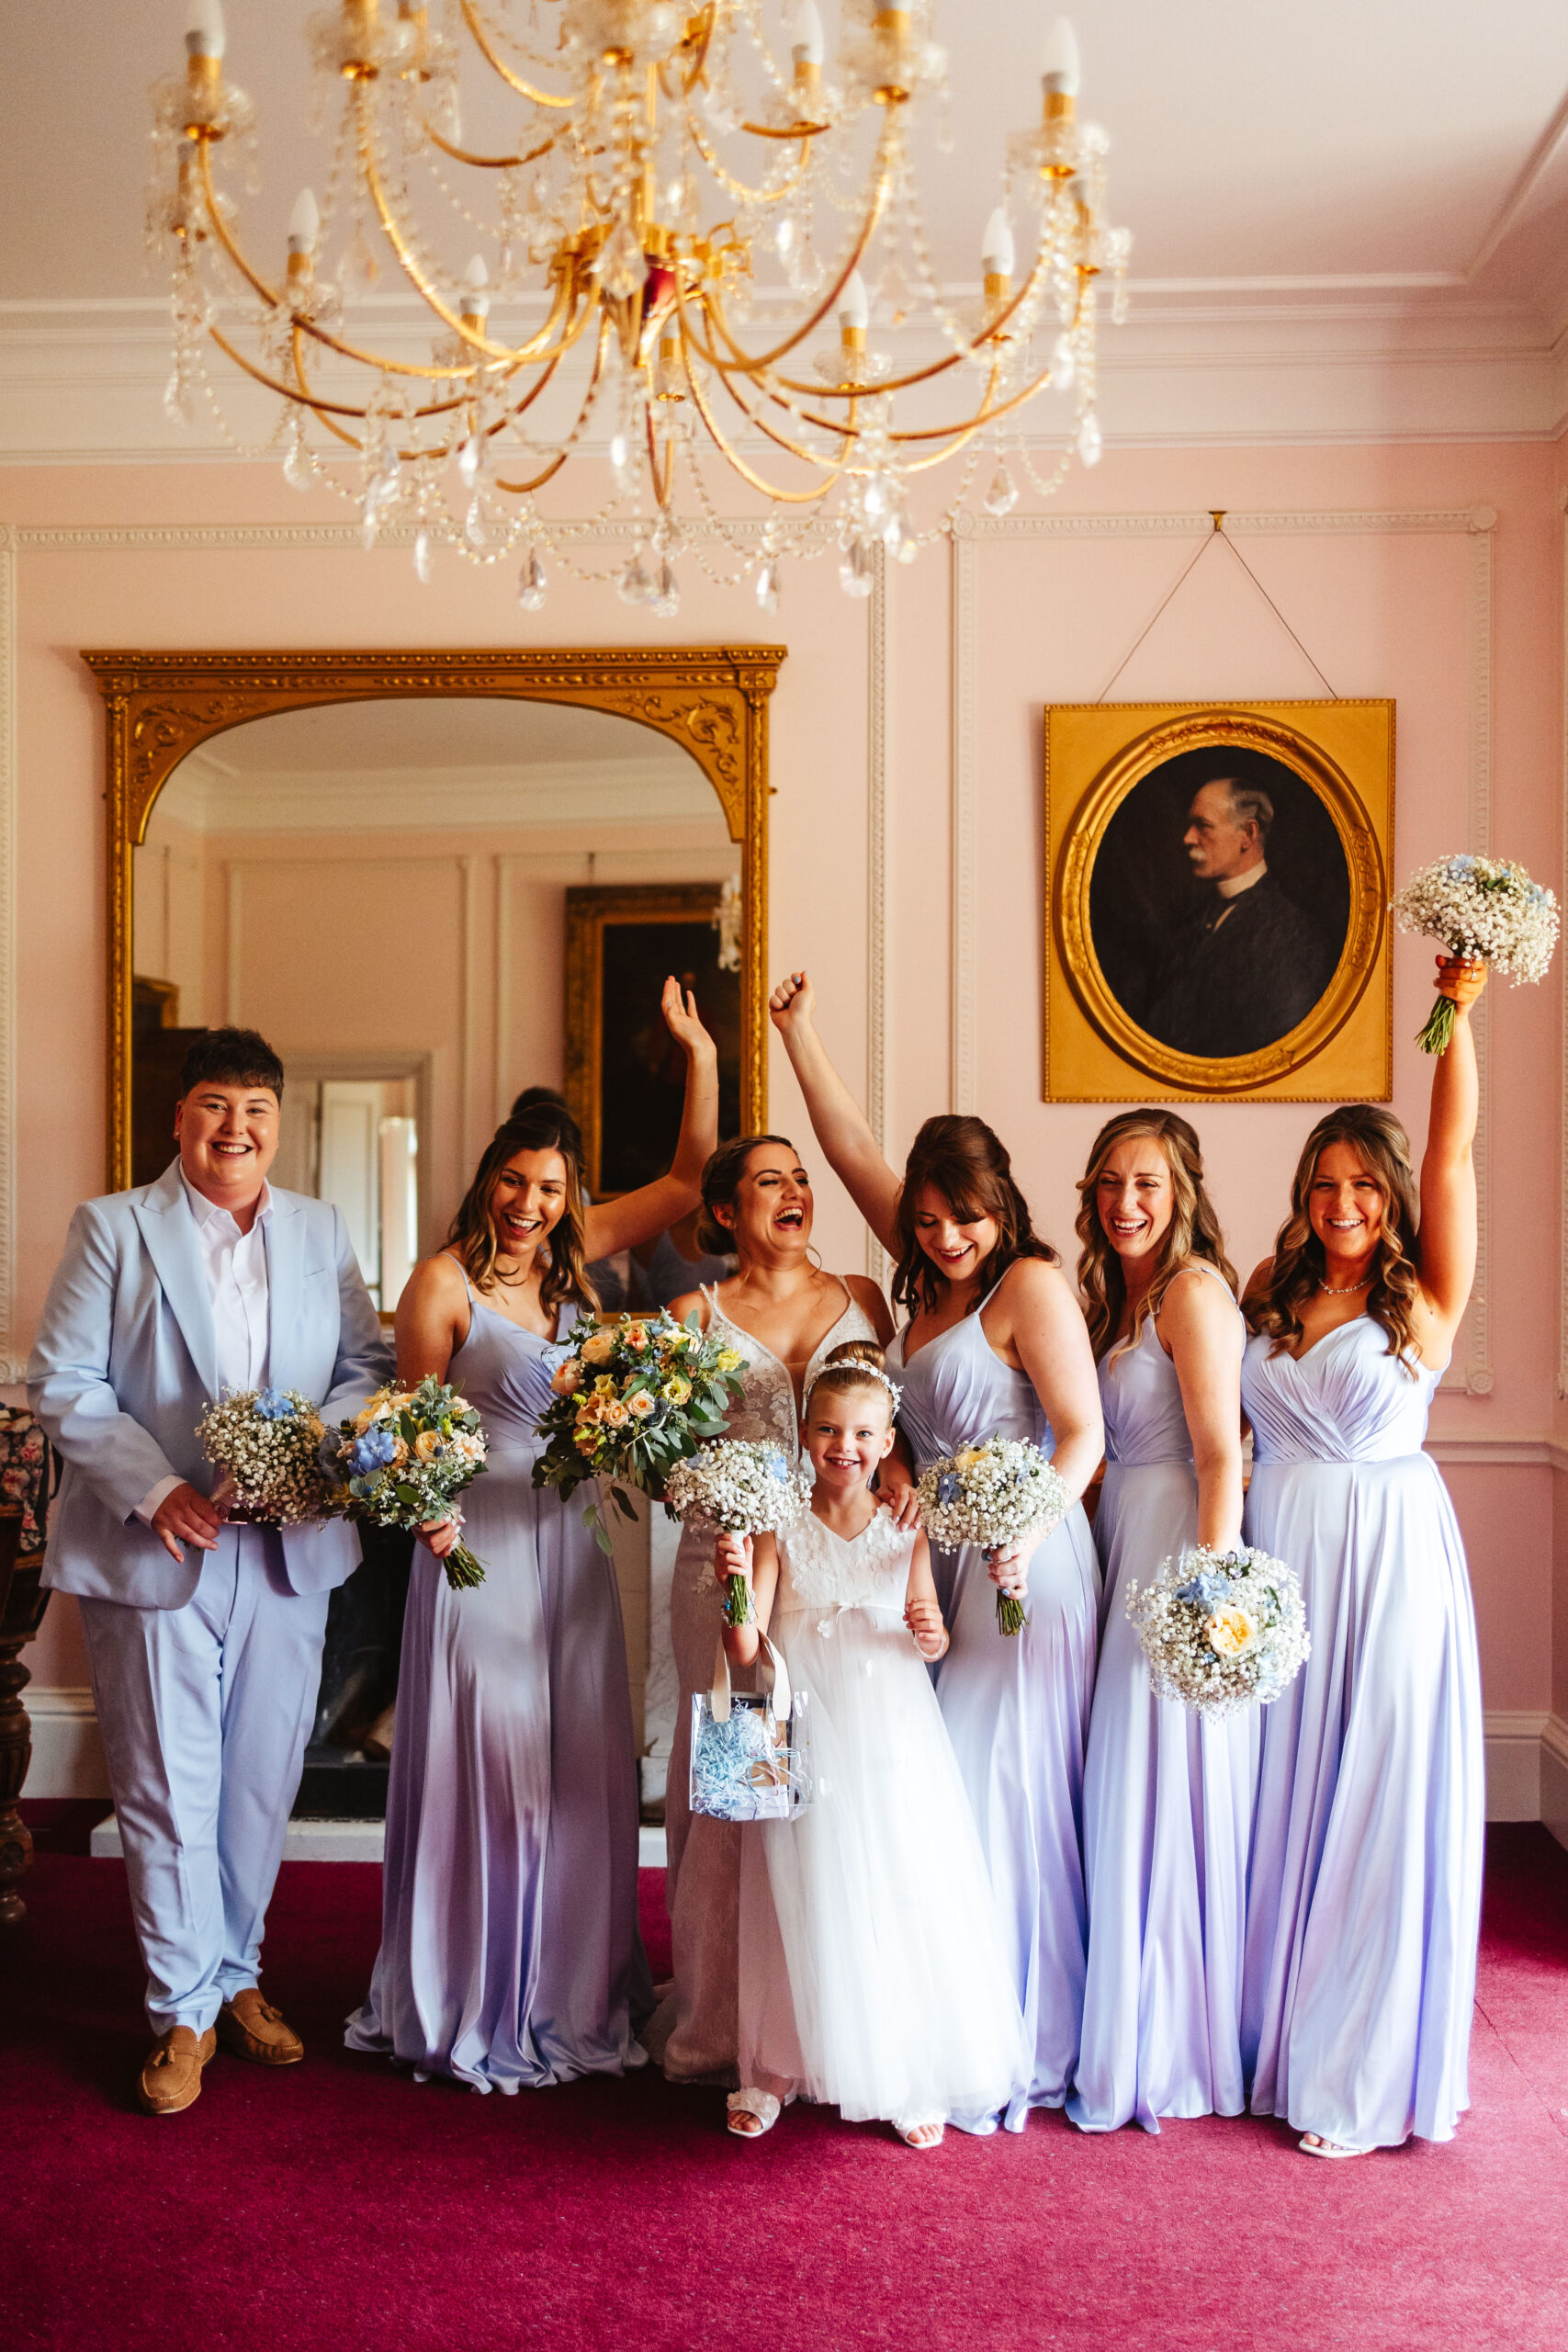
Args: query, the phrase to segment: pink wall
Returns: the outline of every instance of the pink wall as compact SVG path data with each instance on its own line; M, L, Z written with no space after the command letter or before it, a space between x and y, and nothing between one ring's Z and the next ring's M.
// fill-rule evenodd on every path
M83 645L231 646L774 639L790 647L773 711L772 968L811 964L831 1049L857 1090L866 1083L871 993L867 917L872 612L841 597L831 561L790 568L777 615L705 583L690 559L680 620L639 628L611 594L558 581L545 614L521 616L502 578L445 565L433 590L419 589L405 554L306 548L129 546L23 547L17 558L20 808L19 1340L26 1343L73 1199L102 1183L102 855L98 700L74 653ZM1094 698L1193 548L1190 538L1053 528L1048 536L982 540L976 550L977 1106L1008 1138L1047 1231L1070 1243L1074 1178L1104 1107L1040 1102L1040 704ZM1495 509L1491 839L1542 876L1561 879L1561 524L1553 449L1517 445L1112 452L1054 514L1169 514L1210 508L1312 514ZM1478 1453L1453 1478L1472 1551L1490 1708L1544 1711L1551 1693L1552 1549L1545 1471L1496 1459L1498 1441L1540 1442L1568 1419L1556 1401L1561 1002L1555 980L1538 991L1496 991L1491 1016L1492 1395L1440 1396L1434 1430ZM1339 692L1398 696L1397 869L1463 843L1473 720L1472 537L1465 531L1277 529L1239 542ZM885 1061L887 1135L900 1149L923 1114L948 1103L952 1047L953 563L942 546L891 575L886 616L887 917ZM1313 675L1223 550L1214 551L1117 686L1118 696L1310 694ZM268 469L17 470L6 478L9 520L60 526L341 521L342 510L293 498ZM1201 1107L1198 1113L1238 1263L1268 1247L1309 1107ZM1395 949L1395 1106L1419 1135L1427 1076L1409 1041L1424 1011L1428 949L1404 941ZM865 1241L845 1201L824 1183L818 1238L829 1264L863 1265ZM39 1682L85 1680L60 1609L33 1658ZM773 1121L804 1130L797 1095L775 1055Z

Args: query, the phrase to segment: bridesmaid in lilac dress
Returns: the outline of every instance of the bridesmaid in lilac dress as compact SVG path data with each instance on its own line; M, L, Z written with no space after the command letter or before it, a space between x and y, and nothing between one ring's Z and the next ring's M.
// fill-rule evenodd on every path
M1440 962L1438 986L1459 1008L1450 1045L1438 1059L1418 1193L1405 1132L1388 1111L1359 1103L1328 1114L1308 1136L1274 1256L1251 1279L1242 1397L1256 1437L1246 1537L1298 1570L1313 1650L1292 1688L1266 1710L1249 1893L1243 2016L1255 2113L1287 2118L1306 2154L1345 2158L1416 2137L1450 2140L1465 2108L1484 1841L1483 1729L1475 1629L1462 1544L1442 1478L1422 1449L1429 1404L1469 1298L1476 1257L1476 1191L1472 1156L1479 1089L1468 1009L1484 982L1483 966Z
M1107 1465L1094 1528L1105 1579L1100 1651L1085 1775L1084 1821L1089 1938L1082 2045L1068 2116L1084 2130L1111 2130L1133 2120L1157 2132L1160 2116L1239 2115L1247 2104L1240 2048L1240 2005L1247 1859L1259 1730L1257 1709L1210 1721L1151 1690L1147 1664L1125 1608L1129 1582L1151 1583L1164 1559L1200 1541L1226 1550L1238 1541L1242 1510L1240 1374L1245 1331L1217 1219L1206 1193L1198 1136L1185 1119L1155 1107L1120 1114L1100 1130L1081 1183L1079 1283L1097 1358L1107 1432Z
M775 989L771 1004L825 1153L879 1240L897 1260L894 1295L911 1314L887 1361L904 1388L899 1422L919 1466L994 1433L1033 1440L1051 1454L1073 1500L1065 1518L1042 1539L1027 1538L991 1563L968 1547L948 1564L951 1646L938 1676L938 1698L970 1798L1003 1921L1026 2031L1028 2064L1002 2114L1009 2129L1022 2130L1031 2106L1064 2104L1078 2057L1087 1927L1081 1858L1082 1774L1095 1666L1099 1566L1080 1497L1102 1454L1102 1427L1092 1355L1081 1311L1049 1248L1037 1238L1002 1145L979 1119L947 1116L924 1123L900 1182L832 1067L814 1028L810 983L798 972ZM1029 1622L1016 1638L1000 1634L994 1611L998 1586L1026 1599Z
M381 1946L366 2005L348 2023L349 2047L389 2052L415 2070L506 2093L643 2063L633 2031L652 2005L637 1924L637 1797L626 1664L615 1571L582 1522L581 1504L531 1484L541 1444L536 1427L572 1325L595 1304L585 1263L649 1238L693 1207L717 1124L716 1056L692 1001L668 981L663 1016L688 1057L684 1118L671 1175L601 1206L583 1204L579 1135L568 1111L544 1102L500 1128L455 1219L447 1248L415 1269L397 1310L399 1379L451 1378L482 1415L490 1444L487 1469L464 1496L465 1537L488 1570L479 1588L454 1592L439 1562L457 1535L451 1521L431 1526L416 1553L405 1620L389 1797Z

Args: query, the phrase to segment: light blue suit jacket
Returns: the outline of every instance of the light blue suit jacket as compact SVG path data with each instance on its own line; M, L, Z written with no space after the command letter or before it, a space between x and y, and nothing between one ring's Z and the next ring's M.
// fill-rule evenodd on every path
M152 1184L85 1203L75 1211L28 1369L31 1404L65 1464L60 1492L51 1514L43 1584L81 1596L163 1610L183 1606L194 1593L205 1555L187 1544L183 1564L133 1514L151 1488L173 1474L207 1494L217 1479L195 1433L197 1418L218 1392L215 1331L207 1272L176 1161ZM332 1204L274 1189L266 1229L270 1384L310 1396L329 1421L355 1409L391 1374L392 1357L351 1249L344 1218ZM314 1592L341 1584L359 1563L358 1534L344 1521L281 1531L287 1574L296 1592Z

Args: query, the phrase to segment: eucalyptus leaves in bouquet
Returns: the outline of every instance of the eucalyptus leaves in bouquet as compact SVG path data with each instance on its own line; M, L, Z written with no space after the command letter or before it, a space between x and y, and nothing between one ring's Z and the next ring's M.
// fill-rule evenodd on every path
M555 1488L565 1499L585 1483L598 1480L626 1519L636 1517L623 1483L657 1497L674 1464L694 1454L703 1440L722 1436L727 1413L744 1387L744 1361L739 1352L702 1331L695 1310L683 1325L663 1309L658 1315L629 1315L578 1323L568 1355L553 1376L551 1402L536 1426L547 1446L532 1470L535 1487ZM594 1500L582 1514L603 1551L612 1549L602 1502Z

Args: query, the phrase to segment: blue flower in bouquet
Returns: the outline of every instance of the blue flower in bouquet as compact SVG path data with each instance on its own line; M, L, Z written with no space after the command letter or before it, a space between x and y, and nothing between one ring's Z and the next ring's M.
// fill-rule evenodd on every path
M257 1394L254 1408L256 1418L267 1421L278 1421L295 1418L296 1408L288 1394L275 1387L268 1386L261 1389Z
M352 1476L367 1476L390 1464L396 1457L398 1442L395 1431L387 1424L377 1424L357 1438L348 1451L347 1464Z
M782 1451L776 1450L768 1456L768 1468L771 1475L777 1482L787 1483L792 1476L791 1466Z
M937 1500L945 1506L958 1502L963 1491L963 1483L958 1474L951 1470L942 1474L937 1482Z
M1216 1569L1207 1568L1193 1577L1185 1584L1177 1589L1176 1598L1182 1601L1199 1606L1206 1611L1212 1611L1231 1598L1231 1577Z

